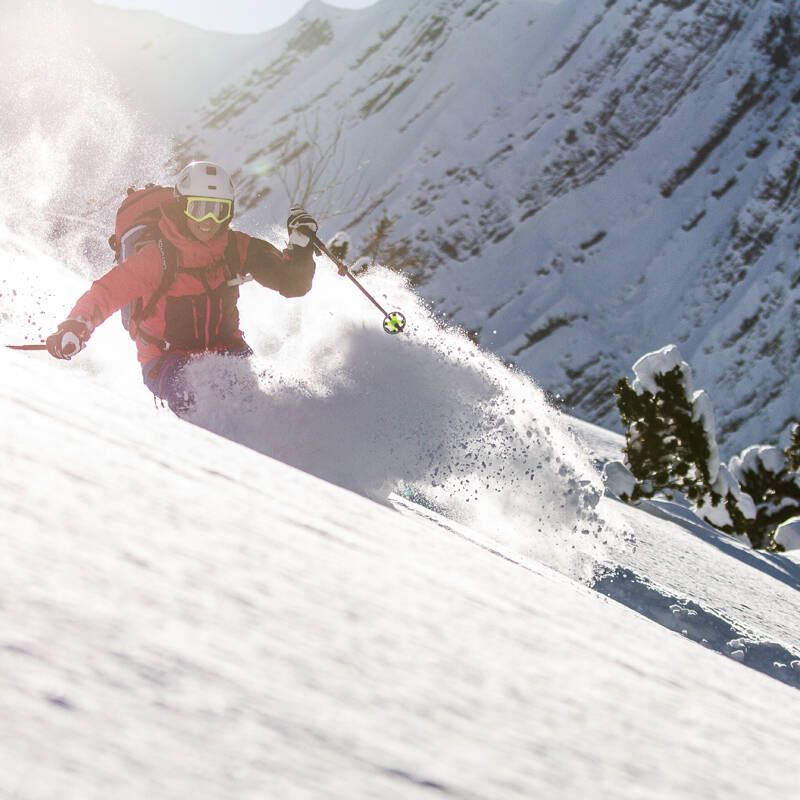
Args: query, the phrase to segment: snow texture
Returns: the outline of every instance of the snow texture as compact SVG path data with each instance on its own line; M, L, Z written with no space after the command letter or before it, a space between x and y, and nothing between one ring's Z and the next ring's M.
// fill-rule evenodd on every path
M754 519L756 515L756 509L754 501L749 495L742 491L738 481L731 474L726 465L717 463L718 471L712 486L713 490L723 499L715 507L709 500L698 512L702 518L717 528L725 528L733 525L733 521L725 505L725 498L732 496L736 506L742 513L746 519Z
M775 535L775 542L787 550L796 550L800 549L800 517L793 517L778 526Z
M610 492L618 498L622 499L631 498L635 489L636 481L635 477L622 461L609 461L604 465L602 474L603 480L606 490Z
M594 593L521 552L526 541L557 550L570 546L536 530L541 509L510 543L405 503L403 513L261 454L263 439L248 448L154 409L146 397L133 396L118 367L124 332L107 324L74 363L58 363L40 354L1 352L0 440L5 468L0 495L3 516L0 655L2 734L0 790L11 797L262 796L424 797L432 791L471 797L589 796L750 797L758 791L789 793L796 778L787 766L800 742L792 721L800 711L797 691L784 685L797 671L800 572L711 534L698 536L637 510L601 501L605 579ZM211 358L204 366L237 401L218 406L217 425L239 435L277 426L304 451L302 427L288 428L268 385L230 386L228 364ZM324 397L307 408L347 427L353 395L335 383L321 393L318 372L294 398ZM353 487L360 480L358 439L329 456L325 435L314 443L330 471L334 456ZM13 275L58 274L62 269L31 249L14 262ZM406 387L433 380L419 354L407 366ZM562 506L573 507L569 474L554 476ZM364 336L347 344L373 358L363 320L348 322ZM441 385L461 391L457 352ZM16 303L36 310L31 291L20 279ZM640 615L602 597L615 594L627 605L649 598ZM728 659L692 642L700 630ZM22 330L6 318L0 330L4 340ZM304 338L317 336L299 328L292 334L303 358ZM544 422L558 438L557 417L546 409ZM634 530L631 540L615 539L614 529ZM748 749L738 747L742 728L748 729ZM767 651L781 667L757 660ZM5 253L20 241L3 238Z
M729 464L729 468L734 477L741 482L747 472L758 473L761 469L777 475L788 468L788 462L784 451L778 447L763 445L752 445L744 450L741 454L733 457Z
M654 395L658 393L659 389L656 378L669 372L676 368L680 369L681 380L687 397L691 396L693 392L693 386L691 369L687 363L683 361L679 349L674 345L669 345L656 351L647 353L639 358L634 364L632 368L635 378L632 387L637 394L648 392Z

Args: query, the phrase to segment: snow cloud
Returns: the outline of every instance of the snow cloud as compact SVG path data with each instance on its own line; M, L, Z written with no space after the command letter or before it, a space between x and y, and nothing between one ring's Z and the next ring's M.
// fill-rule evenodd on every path
M405 334L389 338L381 329L380 316L328 262L320 258L313 292L301 300L288 301L254 287L243 298L243 325L257 356L250 361L208 356L188 366L184 379L199 400L193 422L329 481L383 502L392 491L405 489L458 520L489 533L523 553L580 571L586 557L602 561L602 548L596 538L596 505L603 486L587 455L533 381L476 347L458 330L444 328L395 272L375 269L364 278L369 290L388 306L402 310L410 320Z

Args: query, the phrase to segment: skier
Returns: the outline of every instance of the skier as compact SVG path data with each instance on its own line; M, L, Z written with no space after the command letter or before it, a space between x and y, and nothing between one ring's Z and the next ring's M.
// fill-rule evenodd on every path
M145 385L179 414L191 408L193 399L182 387L181 371L194 356L209 352L245 357L253 354L239 329L238 285L250 278L288 298L303 296L310 290L315 270L312 241L317 229L317 221L300 207L291 208L287 222L289 245L283 253L265 241L228 228L234 213L235 190L229 174L219 165L202 161L190 163L178 174L173 192L162 189L167 198L157 207L156 225L135 225L116 243L118 263L79 298L68 317L46 341L48 352L55 358L70 359L84 348L95 328L118 309L128 310L139 299L138 311L126 325L136 342Z

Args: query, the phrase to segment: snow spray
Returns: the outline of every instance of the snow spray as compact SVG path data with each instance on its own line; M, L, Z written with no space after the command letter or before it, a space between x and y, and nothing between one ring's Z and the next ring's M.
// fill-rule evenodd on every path
M80 5L32 0L3 9L0 44L5 60L0 76L0 161L0 187L4 200L0 207L0 329L4 343L41 342L65 316L92 279L106 272L113 262L107 239L114 226L114 213L128 185L161 180L169 152L169 139L127 107L111 74L91 56L80 20ZM111 320L94 334L91 348L64 367L92 375L145 402L153 402L143 389L132 343L120 326Z
M409 322L403 337L385 337L373 310L359 298L325 258L319 258L314 286L306 298L288 300L254 286L245 287L240 305L243 324L256 357L246 360L220 356L201 357L187 366L184 380L198 401L190 421L321 478L385 503L390 493L405 490L455 520L491 536L520 555L531 556L576 577L590 578L586 565L602 562L609 530L596 514L603 483L564 418L548 404L543 393L530 378L477 347L459 329L444 326L396 272L380 267L371 268L363 280L374 294L403 310Z
M73 16L80 11L62 4L34 0L4 9L0 40L4 68L0 72L0 138L3 169L0 173L0 190L4 196L0 217L12 229L32 235L40 242L47 242L61 260L86 277L96 277L109 267L108 233L113 227L113 214L128 184L158 178L169 153L166 137L147 130L141 119L125 104L112 76L90 56L83 32ZM46 42L46 46L31 46L31 42Z

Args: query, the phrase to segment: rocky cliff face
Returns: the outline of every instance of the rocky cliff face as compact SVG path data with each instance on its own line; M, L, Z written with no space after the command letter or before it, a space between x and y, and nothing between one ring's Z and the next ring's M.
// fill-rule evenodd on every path
M797 416L800 282L797 258L800 17L796 0L565 0L557 5L527 0L388 0L358 12L344 12L313 0L296 18L248 49L248 60L220 65L228 79L218 84L181 141L177 157L214 156L234 165L250 222L279 221L304 161L331 164L312 191L310 205L331 216L325 228L348 230L359 245L408 272L425 295L487 348L529 372L576 414L612 426L616 420L611 387L641 353L675 341L716 404L722 444L728 453L754 441L774 441Z

